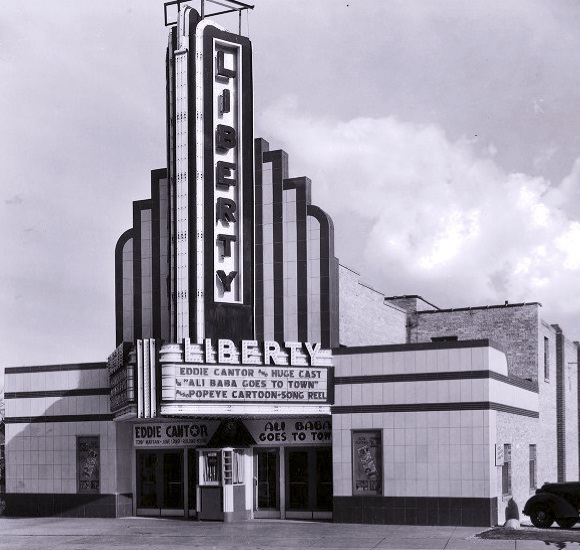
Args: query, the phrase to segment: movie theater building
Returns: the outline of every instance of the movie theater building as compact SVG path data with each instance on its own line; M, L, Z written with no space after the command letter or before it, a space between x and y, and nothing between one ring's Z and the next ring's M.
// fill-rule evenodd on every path
M117 346L106 362L7 368L5 372L6 428L6 511L7 515L168 516L224 521L264 518L329 520L343 522L460 525L501 524L508 499L514 498L521 508L533 489L544 481L578 479L578 343L567 341L559 327L542 322L539 303L442 310L418 296L388 297L363 283L358 274L335 258L332 219L311 201L311 180L290 175L286 153L253 136L252 53L249 39L225 30L190 7L180 6L178 21L170 26L167 54L167 167L151 172L151 198L134 202L132 225L119 239L115 252Z

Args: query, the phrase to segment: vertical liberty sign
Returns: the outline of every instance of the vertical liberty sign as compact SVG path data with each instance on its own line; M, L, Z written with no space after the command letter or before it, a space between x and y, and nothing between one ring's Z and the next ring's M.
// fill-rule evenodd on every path
M199 129L203 129L203 135L198 135L198 166L203 165L203 232L197 235L198 251L203 248L203 274L202 295L198 295L198 304L204 308L197 314L198 321L203 320L203 330L197 330L198 343L202 334L206 338L226 337L236 341L253 338L253 219L254 215L253 178L253 109L250 41L245 37L228 32L203 19L197 26L198 52L196 57L198 81L202 83L198 88L197 116Z
M239 303L243 279L239 266L241 261L240 238L243 227L243 220L239 189L239 177L240 157L238 153L239 146L237 137L241 126L238 114L239 82L238 74L239 60L239 48L226 43L214 41L214 85L213 102L215 126L214 141L215 199L214 203L215 237L214 260L216 273L214 294L216 301Z

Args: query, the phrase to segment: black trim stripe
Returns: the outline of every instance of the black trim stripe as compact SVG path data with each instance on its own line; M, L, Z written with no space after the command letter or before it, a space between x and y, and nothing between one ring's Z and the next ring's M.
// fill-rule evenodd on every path
M311 201L311 180L306 177L284 179L283 186L283 190L296 190L296 196L295 209L296 217L296 274L297 316L297 329L298 341L308 341L308 266L307 243L308 236L307 225L307 208Z
M169 328L170 334L169 341L176 341L177 311L175 304L176 274L176 236L177 232L176 227L175 207L176 201L176 168L175 164L176 160L175 154L176 142L176 118L175 107L176 103L175 90L175 57L174 53L177 48L177 27L173 26L170 31L166 60L166 114L168 188L168 207L169 217L168 222L169 236L168 240L169 270L168 290L170 313Z
M308 205L307 214L318 220L320 227L320 279L321 343L324 348L333 348L338 346L340 341L339 332L339 263L334 254L334 229L332 219L320 208L314 205Z
M152 204L151 221L152 289L152 337L157 338L162 338L161 309L161 294L165 289L161 279L161 267L160 263L161 259L160 226L161 214L160 210L161 190L161 180L165 179L167 174L166 169L157 169L151 171L151 190Z
M133 229L126 230L118 240L115 249L115 302L116 324L116 341L118 347L124 340L123 334L124 330L123 321L124 313L123 290L123 265L124 247L133 237Z
M269 150L269 143L261 138L257 138L254 143L255 171L255 193L254 197L255 207L255 265L254 269L255 285L255 308L254 312L255 332L255 338L259 341L264 341L264 267L263 263L264 259L263 226L263 154Z
M534 418L539 418L538 412L487 401L480 402L467 402L433 403L399 404L364 405L354 406L332 406L331 410L333 414L353 414L376 413L399 412L426 412L449 411L474 410L493 410L506 413Z
M143 287L141 263L142 257L142 212L146 210L151 210L151 199L147 199L133 202L133 228L134 232L133 251L133 276L134 286L133 290L134 294L134 339L143 338L142 297L142 291Z
M35 398L58 397L87 396L91 396L110 395L110 388L90 388L88 389L58 390L42 391L16 392L6 392L4 396L7 399L24 399Z
M288 178L288 154L282 150L264 152L263 156L264 162L272 162L273 228L273 260L274 306L274 339L278 342L284 342L284 324L285 320L284 313L284 256L283 252L284 248L283 235L283 180Z
M159 180L159 201L160 205L159 214L159 238L158 242L159 248L159 275L160 295L159 300L160 332L158 337L165 341L171 341L171 287L170 280L171 274L170 261L171 255L170 244L171 240L170 231L170 222L171 218L170 209L170 202L169 181L167 175Z
M380 383L417 382L428 381L451 380L484 379L489 378L539 394L539 389L538 384L531 381L506 376L493 371L485 370L479 371L437 372L403 374L381 375L349 376L335 378L335 385Z
M104 363L93 363L71 364L59 364L55 365L33 366L11 367L5 368L5 374L39 373L44 372L71 371L78 370L82 371L89 370L94 370L107 369L107 364L103 362Z
M402 496L398 497L360 494L355 496L333 496L333 523L347 523L389 525L410 525L412 530L416 525L435 526L466 526L483 528L497 525L498 515L498 497L490 497ZM423 546L418 544L395 545L400 548ZM461 547L470 547L470 543ZM448 546L459 546L452 544Z
M86 415L70 415L27 417L6 417L3 421L7 424L28 424L47 423L70 422L108 421L112 421L114 419L114 415L110 414L90 414Z
M447 349L453 349L474 348L491 347L499 351L505 352L506 351L500 344L488 339L478 339L476 340L464 340L440 342L411 343L407 344L394 344L371 346L363 346L339 348L333 349L333 355L355 355L365 353L396 352L401 351L436 350Z

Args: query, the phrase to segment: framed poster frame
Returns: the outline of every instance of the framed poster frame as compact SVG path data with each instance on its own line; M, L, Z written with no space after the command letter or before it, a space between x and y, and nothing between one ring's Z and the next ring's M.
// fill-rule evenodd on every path
M100 459L100 436L77 436L76 456L77 460L77 492L80 494L100 494L100 472L101 468Z
M352 492L353 496L382 496L383 486L382 442L382 430L379 429L375 430L352 430L352 468L353 478Z

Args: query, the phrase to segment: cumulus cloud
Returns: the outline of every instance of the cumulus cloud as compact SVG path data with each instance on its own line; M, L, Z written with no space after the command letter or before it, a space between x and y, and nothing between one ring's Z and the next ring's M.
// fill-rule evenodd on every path
M9 205L18 204L22 204L24 201L24 195L20 193L12 196L4 201L6 205L7 204Z
M333 216L338 235L346 236L346 242L336 242L341 260L352 263L387 294L421 294L444 307L523 301L538 301L543 303L552 322L576 323L575 312L580 310L580 294L576 290L580 273L580 222L576 219L579 203L580 158L576 163L570 175L557 186L544 178L518 173L507 173L489 157L479 156L466 138L450 141L440 127L406 122L393 117L362 118L341 122L308 118L300 114L292 98L285 98L263 113L258 122L265 133L274 136L289 154L291 166L312 178L315 202ZM368 233L353 242L347 235L357 236L356 223L368 228Z

